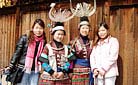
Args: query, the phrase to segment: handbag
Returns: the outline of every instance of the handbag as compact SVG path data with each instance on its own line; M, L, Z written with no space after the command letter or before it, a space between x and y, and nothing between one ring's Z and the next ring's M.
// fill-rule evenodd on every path
M15 67L17 68L11 69L10 70L9 74L7 74L6 81L8 81L14 84L16 83L20 83L22 79L24 73L23 68Z

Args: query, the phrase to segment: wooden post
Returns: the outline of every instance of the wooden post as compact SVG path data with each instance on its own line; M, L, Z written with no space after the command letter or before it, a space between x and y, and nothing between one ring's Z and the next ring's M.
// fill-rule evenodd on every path
M15 43L16 43L20 36L18 35L20 35L19 32L20 20L21 22L20 18L21 20L21 16L20 7L17 7L16 9L16 13L15 18L16 16L15 20L16 18L16 27L15 34L16 32L15 39Z

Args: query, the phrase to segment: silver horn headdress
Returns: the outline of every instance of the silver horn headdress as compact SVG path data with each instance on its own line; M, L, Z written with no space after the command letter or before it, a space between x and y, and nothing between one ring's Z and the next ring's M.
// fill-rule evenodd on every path
M94 6L92 8L91 4L86 3L86 2L76 4L78 5L76 6L80 8L77 8L77 13L75 13L76 11L72 6L72 1L70 0L70 6L71 12L77 14L75 16L81 17L86 16L90 16L94 14L96 10L96 0L94 0Z
M70 20L71 19L76 15L78 9L77 7L75 12L75 9L73 13L68 9L61 9L61 8L58 10L57 10L54 8L56 4L54 3L53 3L49 6L51 6L51 8L49 12L49 17L52 22L54 22L54 24L48 26L51 28L51 33L54 34L54 31L61 30L63 30L64 32L64 34L66 34L64 29L64 24L63 23Z
M64 22L69 20L73 18L74 16L75 15L76 15L78 9L76 7L76 12L75 9L73 13L71 13L71 11L67 9L63 9L55 10L54 8L56 4L54 3L53 3L49 6L51 6L51 8L49 12L49 17L52 21L57 22Z

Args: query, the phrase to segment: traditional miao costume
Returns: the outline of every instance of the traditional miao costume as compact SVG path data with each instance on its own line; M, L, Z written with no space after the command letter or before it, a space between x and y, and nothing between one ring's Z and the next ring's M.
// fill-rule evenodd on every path
M52 43L47 44L43 51L41 55L42 58L43 56L43 59L46 59L46 62L42 64L43 69L44 67L45 73L41 75L42 79L45 79L45 84L48 85L71 85L71 83L68 73L70 64L69 60L72 60L73 56L74 57L72 53L73 52L69 52L69 47L68 49L67 45L64 45L60 43L59 45L58 43L58 48L56 44L57 42L55 41L50 42ZM54 73L54 71L58 72L62 72L64 73L64 77L60 79L57 79L50 76Z
M92 42L88 40L90 39L86 38L88 36L81 38L83 37L81 37L76 40L72 41L75 42L75 45L73 46L75 50L76 54L75 52L77 58L74 62L73 72L72 77L72 85L89 85L89 81L90 77L89 74L90 76L90 65L89 61L90 55L91 49L92 51L91 46ZM85 40L85 44L84 42Z
M43 57L42 61L43 59L42 68L43 66L45 73L40 77L46 81L44 85L71 85L71 82L68 74L70 65L70 60L71 62L74 54L70 51L70 50L69 46L61 44L63 43L61 42L57 42L57 41L53 39L53 41L48 44L47 43L44 49L42 55L41 53L41 58ZM51 4L51 8L49 12L49 17L53 22L57 22L54 27L50 27L52 28L52 35L54 35L54 31L61 30L63 30L64 31L64 35L65 35L64 25L62 23L69 20L69 19L73 18L74 14L71 15L70 11L66 10L67 9L62 9L62 12L60 8L59 10L54 9L55 4ZM55 72L62 72L64 73L64 77L62 78L53 78L52 75Z
M74 48L75 48L77 59L74 63L75 65L73 71L72 81L72 85L89 85L93 84L92 75L90 78L89 76L90 72L91 73L90 69L89 60L91 49L91 45L89 40L86 40L86 41L81 38L83 37L80 37L77 41ZM93 8L92 5L84 2L80 3L77 4L76 7L73 8L72 3L71 1L70 4L70 8L72 13L76 13L76 15L74 16L80 17L80 23L78 25L78 29L81 26L86 25L90 27L90 23L89 22L88 17L94 14L96 10L96 0L94 0L94 4ZM73 10L75 10L78 9L77 12ZM90 79L90 82L89 80Z

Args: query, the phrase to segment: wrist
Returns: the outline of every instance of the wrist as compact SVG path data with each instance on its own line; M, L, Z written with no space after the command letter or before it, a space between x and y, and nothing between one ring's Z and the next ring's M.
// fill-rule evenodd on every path
M55 71L51 69L48 73L51 75L53 75Z

